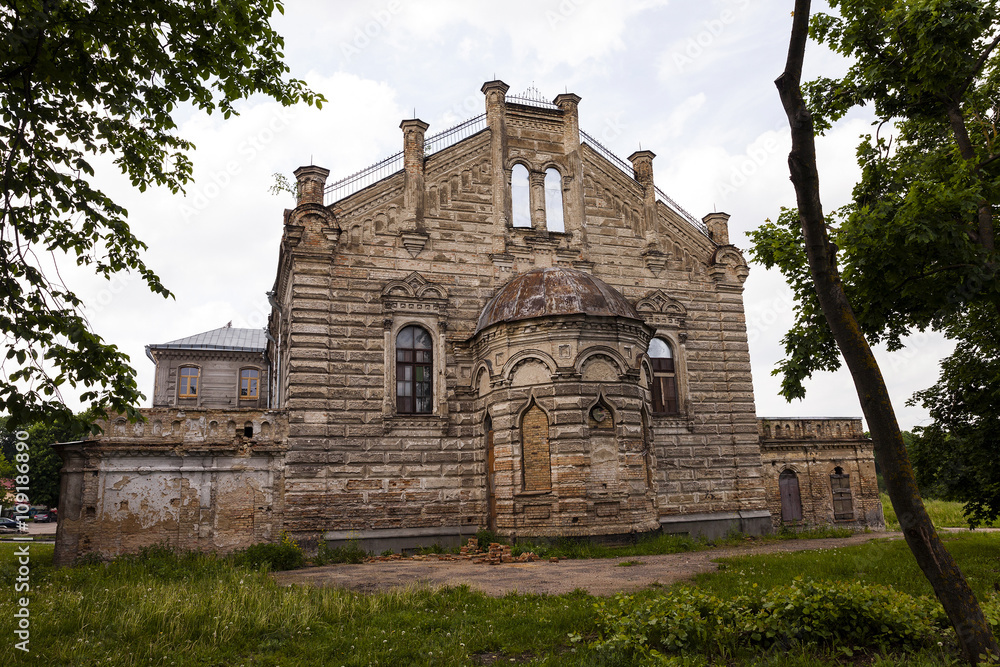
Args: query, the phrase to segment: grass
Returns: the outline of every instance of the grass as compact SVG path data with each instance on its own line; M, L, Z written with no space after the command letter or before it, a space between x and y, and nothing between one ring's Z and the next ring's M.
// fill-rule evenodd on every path
M933 595L932 589L917 566L904 540L876 540L855 546L781 554L753 555L718 559L721 568L718 573L699 575L695 578L696 585L718 595L728 597L752 592L756 588L765 589L790 582L796 576L834 581L879 583L913 595ZM941 536L946 546L959 563L969 583L978 596L987 597L1000 589L1000 533L962 533Z
M256 570L203 554L174 555L157 551L104 564L52 569L52 545L31 545L31 662L40 664L107 665L475 665L490 664L619 665L581 643L570 642L570 632L593 638L596 629L593 597L581 592L558 596L515 595L493 598L462 587L437 591L415 588L369 595L334 589L278 586L265 569ZM879 541L855 547L761 557L725 558L722 572L697 578L697 586L724 596L789 583L795 576L885 583L917 595L929 591L900 541ZM969 533L945 538L977 593L984 596L1000 583L996 554L1000 548L1000 535ZM786 647L781 650L734 655L722 664L783 667L852 664L858 658L812 648ZM10 610L16 607L14 545L0 544L0 608ZM952 654L926 651L905 656L906 665L955 665ZM0 644L0 664L26 664L9 639ZM862 663L887 667L904 661L899 655L867 656ZM13 619L10 613L0 615L0 635L12 638ZM677 665L706 665L704 658L693 654L677 661ZM652 588L641 595L658 595Z
M963 511L964 503L958 502L930 499L924 499L924 504L936 528L950 527L959 528L968 528L968 523L964 516ZM880 497L888 530L899 530L899 524L895 512L887 495L883 492ZM1000 521L996 521L983 527L1000 528Z

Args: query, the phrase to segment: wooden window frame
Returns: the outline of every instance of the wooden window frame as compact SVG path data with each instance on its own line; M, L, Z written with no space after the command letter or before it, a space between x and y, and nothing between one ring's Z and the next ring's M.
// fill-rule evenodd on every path
M243 401L248 401L259 400L260 394L260 380L261 374L260 369L254 368L242 368L239 372L239 391L238 400ZM256 380L256 389L253 394L249 394L249 380ZM244 373L256 373L254 378L249 377L244 378ZM243 395L245 379L248 386L247 391L247 395Z
M198 398L200 387L200 367L196 366L185 365L180 367L178 371L178 398L185 399L194 398ZM193 377L194 383L194 392L190 393L191 383L185 379ZM184 371L189 369L194 371L193 375L185 375Z
M407 324L396 333L393 346L395 357L395 383L396 413L402 415L430 415L434 413L434 337L430 330L418 324ZM399 343L401 335L409 329L420 330L427 334L431 344L427 348L401 347ZM427 398L427 409L421 410L418 405L417 386L424 383L428 386L426 395L419 398ZM417 380L418 367L425 375L427 381ZM401 388L409 388L409 394L399 392ZM407 368L410 370L409 378L405 377ZM408 352L411 359L406 359ZM424 357L419 361L418 356Z
M652 374L651 380L652 398L652 411L654 415L680 415L680 404L676 366L676 355L674 345L666 339L658 336L656 339L664 343L670 351L672 357L649 357Z

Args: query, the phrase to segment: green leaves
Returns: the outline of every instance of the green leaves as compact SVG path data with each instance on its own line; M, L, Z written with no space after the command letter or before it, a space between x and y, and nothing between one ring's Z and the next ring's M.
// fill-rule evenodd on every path
M281 3L228 2L207 4L193 0L124 1L112 5L74 0L16 0L0 16L0 189L0 332L13 356L8 356L0 386L0 412L8 412L16 424L54 413L71 417L59 399L59 388L68 385L88 399L130 414L140 397L127 356L92 333L76 309L81 305L74 293L39 267L36 252L62 250L107 278L121 271L136 272L154 294L171 295L141 258L145 245L133 235L127 223L127 212L88 182L95 175L89 156L107 154L140 192L156 184L179 193L191 178L190 143L179 136L169 110L186 101L207 112L235 113L234 102L259 92L287 104L318 104L324 99L308 90L302 81L287 78L288 67L282 62L283 41L269 26L271 11Z
M787 586L780 586L756 595L722 599L693 588L680 588L651 599L619 594L612 600L598 602L595 606L601 636L592 645L603 653L648 657L659 651L674 653L699 652L724 656L740 646L766 648L775 644L788 645L793 643L860 648L893 648L911 649L936 643L947 627L947 618L938 602L924 597L916 598L886 586L799 580Z
M866 106L874 110L879 123L875 133L860 138L857 154L863 175L854 190L852 203L828 217L827 228L836 246L841 282L860 329L871 344L883 342L893 351L910 332L929 328L943 330L972 303L1000 305L995 236L996 215L1000 200L1000 159L995 159L1000 139L1000 56L996 53L997 0L834 0L830 4L839 14L815 14L811 20L811 36L851 60L849 70L841 79L821 78L802 86L818 131L824 131L855 107ZM782 393L788 400L804 396L803 381L815 371L838 369L840 360L815 298L796 213L785 210L776 224L767 223L753 233L751 255L766 266L779 268L793 288L797 301L795 326L784 337L786 356L775 371L783 376ZM993 212L985 224L982 218L984 208Z

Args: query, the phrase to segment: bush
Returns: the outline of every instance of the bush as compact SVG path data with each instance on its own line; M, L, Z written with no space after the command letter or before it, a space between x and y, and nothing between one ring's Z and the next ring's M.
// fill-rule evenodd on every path
M784 646L802 644L856 648L894 647L906 650L934 645L950 625L938 602L925 597L916 598L886 586L805 581L797 580L794 584L774 588L755 597L743 596L725 600L693 588L681 588L652 599L621 595L610 601L601 601L595 605L602 637L591 645L606 654L650 657L665 652L697 651L710 654L731 651L741 647L766 649L776 644Z
M314 565L340 564L344 563L351 564L361 563L368 556L367 552L360 548L360 543L356 540L350 540L347 544L333 548L331 548L325 540L320 538L318 545L317 554L313 561Z
M300 546L289 537L286 533L282 533L282 539L280 543L259 543L240 551L234 552L231 557L235 565L258 569L264 566L273 571L296 569L302 567L305 562L305 556Z

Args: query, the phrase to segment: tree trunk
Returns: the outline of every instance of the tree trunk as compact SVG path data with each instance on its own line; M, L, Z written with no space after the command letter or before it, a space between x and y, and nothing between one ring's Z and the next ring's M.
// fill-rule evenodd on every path
M800 88L801 71L808 34L810 0L796 0L786 71L775 81L791 128L792 146L789 161L791 179L796 191L798 209L809 263L820 306L853 378L860 402L874 441L876 456L885 477L889 495L907 542L918 564L929 581L955 629L965 660L975 665L982 656L1000 654L1000 650L975 596L951 555L943 546L923 505L908 456L881 372L842 288L834 247L829 240L820 197L812 118L803 100Z

